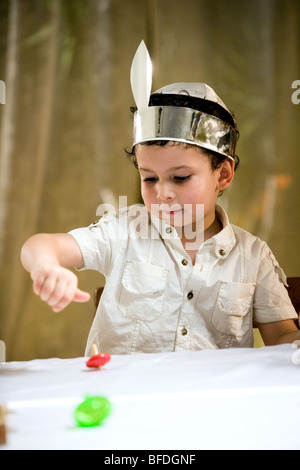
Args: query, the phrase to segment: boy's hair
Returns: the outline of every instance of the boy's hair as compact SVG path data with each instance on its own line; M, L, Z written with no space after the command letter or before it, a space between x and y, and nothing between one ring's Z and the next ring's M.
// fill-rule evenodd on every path
M222 106L217 103L196 97L191 96L184 94L171 94L153 93L150 97L149 106L173 106L184 107L200 111L218 118L236 128L236 123L233 115L225 110ZM218 169L227 158L226 156L202 147L199 147L202 153L209 157L212 170ZM135 152L135 147L132 149L125 149L127 156L137 169L138 167ZM153 140L140 143L140 145L153 145L164 146L171 142L167 140ZM185 148L198 147L197 145L172 141L173 146L180 144L185 146ZM239 158L236 154L234 157L235 165L235 171L239 164ZM130 111L134 114L138 108L131 106Z

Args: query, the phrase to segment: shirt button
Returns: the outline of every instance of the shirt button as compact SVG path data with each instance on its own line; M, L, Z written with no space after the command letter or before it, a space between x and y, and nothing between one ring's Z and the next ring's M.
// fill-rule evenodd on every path
M186 328L184 327L181 332L184 337L187 333L188 333Z
M225 256L226 253L224 249L220 249L219 252L219 253L221 256Z
M191 291L187 294L187 297L190 301L193 297L193 292Z
M166 233L168 234L172 233L172 228L171 227L167 227L166 229Z
M182 265L186 266L188 264L188 260L184 259L181 261Z

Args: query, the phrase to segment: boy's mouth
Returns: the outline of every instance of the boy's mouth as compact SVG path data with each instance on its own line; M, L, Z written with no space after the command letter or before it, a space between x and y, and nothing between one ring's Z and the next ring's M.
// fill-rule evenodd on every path
M173 216L182 212L182 209L177 209L179 210L162 210L162 212L163 214Z
M172 225L178 225L180 226L184 224L184 209L178 204L179 205L168 207L167 205L163 205L159 207L159 217L166 221L168 223Z
M194 217L193 206L189 204L182 206L178 202L171 205L165 204L151 204L151 213L156 216L164 220L168 223L172 225L177 226L189 225L193 221Z
M183 209L179 204L176 204L169 206L166 204L160 204L158 207L158 209L161 214L170 215L175 215L181 213L182 213Z
M183 216L183 208L178 205L177 205L173 207L168 207L165 205L163 205L159 207L159 212L163 218L171 218L176 217Z

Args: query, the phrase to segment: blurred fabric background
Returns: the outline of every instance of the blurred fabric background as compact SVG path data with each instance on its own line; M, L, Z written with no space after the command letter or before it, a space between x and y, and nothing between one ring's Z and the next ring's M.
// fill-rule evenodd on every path
M0 78L6 85L5 104L0 104L0 339L6 342L7 360L27 360L35 358L82 356L94 313L92 301L86 304L73 304L60 314L55 314L33 294L30 278L20 265L20 250L25 239L37 232L64 232L76 227L85 226L97 219L97 207L105 202L119 204L119 196L126 196L128 204L140 202L138 173L126 159L124 148L131 146L132 120L129 108L133 103L129 80L131 61L140 41L144 39L151 55L154 67L153 90L171 82L202 81L213 87L230 109L234 111L240 130L238 152L241 162L233 186L219 199L233 222L266 240L288 276L300 275L299 249L300 105L292 102L292 95L300 97L292 86L300 77L300 0L15 0L0 0ZM79 273L79 286L92 294L94 288L104 283L102 276L93 272Z

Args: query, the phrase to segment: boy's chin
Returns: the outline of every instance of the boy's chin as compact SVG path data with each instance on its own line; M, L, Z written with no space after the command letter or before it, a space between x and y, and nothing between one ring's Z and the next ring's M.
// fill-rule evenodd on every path
M169 225L174 227L175 228L181 228L185 225L183 219L182 214L172 215L168 215L161 213L160 213L156 215L158 217Z

